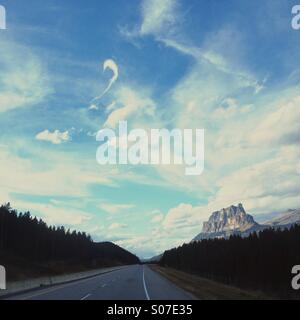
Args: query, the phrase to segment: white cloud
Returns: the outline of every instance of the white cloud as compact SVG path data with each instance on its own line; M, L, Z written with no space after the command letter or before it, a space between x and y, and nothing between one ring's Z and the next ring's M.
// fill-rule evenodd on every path
M159 215L155 215L151 220L151 222L156 223L157 223L161 222L164 218L165 217L161 214L157 214Z
M113 74L106 88L100 96L95 97L92 101L92 103L88 109L89 110L97 110L99 109L96 103L110 90L113 85L117 80L119 76L119 71L117 63L113 60L111 59L107 59L109 60L105 60L103 64L103 71L106 71L107 69L111 70Z
M116 108L116 103L114 100L113 102L106 106L106 112L108 113L112 111Z
M124 229L128 227L128 225L119 223L113 223L108 227L108 231L109 230Z
M40 59L27 48L12 42L0 41L0 54L1 58L0 65L1 69L0 80L0 112L3 112L17 108L36 105L44 100L52 91L50 87L45 68Z
M124 105L121 108L113 110L109 115L106 121L104 126L107 126L113 128L117 126L118 122L124 120L128 120L133 117L137 118L146 115L153 116L155 109L155 104L151 98L149 98L148 94L142 90L135 90L127 86L123 86L117 91L116 95L116 99L120 105Z
M141 22L137 25L132 28L124 27L120 27L120 31L121 35L131 42L134 45L138 48L141 48L137 40L141 37L150 35L154 36L156 40L162 41L163 38L169 37L176 34L178 30L178 26L182 20L182 15L180 11L180 0L143 0L141 7Z
M275 143L280 144L299 143L300 139L300 130L299 126L300 120L300 96L295 96L297 97L287 99L283 102L277 106L275 106L275 110L271 109L269 113L264 118L250 135L249 140L250 143L262 145L267 144L271 144Z
M225 50L226 46L219 48L211 47L210 44L223 42L226 43L230 39L228 34L221 33L218 35L214 35L215 39L209 38L207 41L207 45L203 45L203 47L198 47L184 43L176 39L168 38L158 38L159 41L185 55L191 56L195 59L196 63L201 65L201 68L205 67L215 73L217 71L237 79L239 83L239 87L249 87L253 88L255 93L259 93L264 87L267 77L261 81L258 81L252 74L244 70L243 67L237 64L239 50L236 44L237 49L235 54L225 57ZM207 76L207 79L213 80L213 77ZM199 70L199 78L201 74L201 70ZM222 74L218 75L223 78Z
M176 207L169 210L163 222L164 229L168 229L172 230L177 229L176 233L177 232L181 232L178 230L184 228L193 226L203 220L207 215L207 212L203 217L203 208L199 207L194 207L190 204L182 203Z
M225 27L214 33L208 33L201 47L194 46L189 40L180 40L188 38L184 33L179 31L180 37L168 36L163 35L155 39L185 55L193 57L196 63L194 68L184 80L191 79L196 86L201 90L208 89L210 94L210 84L215 83L216 87L214 93L220 97L225 96L235 91L239 88L252 88L254 94L258 94L265 87L267 80L267 76L262 80L258 80L256 76L249 71L246 64L241 60L243 44L239 32L234 29ZM227 90L224 94L218 91L221 85ZM207 85L202 81L203 80L209 81ZM201 81L199 88L199 80ZM229 87L225 87L228 83ZM228 46L229 41L231 45Z
M161 214L161 211L159 209L155 209L151 211L150 214L153 215L157 215Z
M26 211L30 210L31 214L43 219L47 223L50 225L59 225L70 226L74 227L79 226L91 219L91 215L83 211L77 209L59 206L59 207L54 205L48 204L44 204L29 202L21 201L17 201L12 204L20 210Z
M281 147L276 155L267 160L243 168L235 171L222 179L218 182L219 190L214 198L213 202L220 207L231 205L231 204L241 202L244 204L246 209L258 213L268 213L273 211L284 210L293 207L297 208L300 207L300 200L299 196L300 188L300 167L299 163L300 149L298 146Z
M58 130L53 131L55 132L51 132L48 130L44 130L36 135L36 139L38 140L51 142L53 144L60 144L71 140L71 135L70 137L69 131L61 132Z
M143 21L140 28L140 34L142 35L153 34L157 34L162 32L167 31L176 24L178 16L178 0L144 0L142 6L142 13Z
M130 235L122 239L115 241L115 243L124 248L125 248L133 253L137 253L138 252L140 257L145 255L145 253L150 252L148 251L153 252L153 250L152 243L150 243L148 237L144 236Z
M268 105L263 101L256 101L255 105L239 106L239 102L233 98L225 98L226 110L218 110L214 113L205 113L201 108L197 109L197 102L187 103L187 111L183 110L181 114L186 114L186 120L185 125L193 125L192 110L198 113L196 125L205 124L205 120L213 121L214 117L223 115L225 121L216 123L218 130L210 130L206 142L206 168L204 174L198 179L191 179L187 181L180 169L171 166L157 168L162 178L170 184L192 192L200 197L203 190L209 191L211 195L207 204L199 206L193 206L189 204L181 204L169 210L159 232L169 231L164 237L169 237L169 243L175 245L176 241L171 239L175 229L177 234L185 235L187 241L201 231L203 221L207 219L213 211L242 202L248 212L254 215L283 211L289 208L300 208L300 174L299 160L300 155L299 136L299 110L300 101L296 90L289 90L275 95L272 91L269 98L265 97L266 101L277 101ZM174 89L174 95L180 102L189 101L189 97L197 98L197 92L187 94L186 90L190 90L194 83L190 80L188 85L184 86L180 91Z
M194 63L171 91L164 94L163 99L168 100L167 119L174 127L207 128L206 169L200 178L185 178L183 168L172 166L157 166L158 181L165 180L169 188L181 188L197 197L209 198L207 205L195 206L183 203L169 210L165 217L158 210L152 218L152 234L143 236L124 235L127 239L119 240L121 244L140 251L162 250L189 240L201 230L202 223L213 211L232 204L243 202L247 210L259 213L299 206L299 151L296 145L299 141L299 98L266 112L258 109L267 109L263 102L253 97L265 88L266 80L258 81L256 75L251 73L244 62L243 43L238 31L223 27L201 39L201 48L194 45L187 35L176 27L182 22L178 6L179 1L145 0L142 4L142 23L135 29L136 37L151 35L158 41L193 59ZM34 156L39 160L21 158L1 150L0 161L3 168L0 185L0 196L6 202L15 192L36 195L69 195L78 197L79 201L84 198L93 197L89 187L94 184L115 185L114 180L121 179L138 183L152 183L155 178L122 173L117 169L102 169L86 159L78 159L75 154L52 157L41 148ZM29 52L14 51L11 55L0 46L0 53L6 52L4 60L7 72L0 75L0 104L3 111L41 102L49 92L42 62ZM132 120L136 123L147 123L150 115L152 121L148 121L151 127L158 116L155 111L164 111L163 106L156 103L147 90L141 87L122 86L113 95L114 103L104 108L108 117L105 125L115 127L120 120ZM36 138L58 144L69 140L69 132L44 130ZM56 206L35 208L54 216L53 221L68 221L72 219L67 208L55 211ZM132 209L134 205L126 204L102 203L100 209L113 214ZM119 76L118 66L112 61L104 65L104 69L109 68L113 74L104 93L108 91ZM89 220L83 211L77 210L74 217L75 224ZM115 230L122 224L111 224L108 229ZM98 104L94 104L89 109L99 110ZM246 95L252 102L241 102ZM94 83L93 96L98 85Z
M13 194L17 193L31 195L56 196L63 196L82 197L88 195L88 186L92 184L97 184L114 185L113 177L120 178L122 174L112 171L108 171L94 165L91 165L90 161L85 160L81 160L71 155L64 153L57 154L53 152L44 149L33 149L28 143L20 142L21 145L26 145L27 151L31 154L31 158L24 158L20 157L7 148L1 150L0 157L0 163L2 168L6 169L1 171L0 194L2 203L8 201L14 202Z
M105 72L108 68L109 69L113 72L113 75L109 82L109 83L103 94L103 95L109 91L112 86L117 80L119 76L119 73L118 66L114 60L110 59L109 59L105 61L103 65L103 69Z
M100 108L95 104L91 104L88 108L88 110L97 110Z
M231 59L229 54L222 55L231 32L214 35L215 40L223 43L218 47L210 47L208 39L201 49L191 45L182 44L179 40L167 39L161 40L166 44L181 52L194 58L195 63L174 87L167 93L170 107L170 117L173 121L173 127L182 128L204 128L206 144L205 167L204 173L198 178L186 177L182 166L159 166L155 167L161 178L171 185L193 193L196 197L200 197L202 191L212 194L216 191L216 181L235 168L257 161L265 155L264 150L253 150L253 147L245 142L250 129L254 128L257 124L257 109L264 109L259 97L254 95L256 88L260 83L242 63L235 64L235 54ZM253 94L249 95L250 88ZM234 47L238 49L238 43ZM251 158L255 153L255 159Z
M241 137L247 140L249 136L253 139L252 131L255 127L252 121L243 123L239 126L233 127L226 139L239 135L242 130L244 134L240 136L235 145L233 139L231 147L219 145L215 148L211 146L207 155L211 171L217 174L213 183L217 188L207 206L193 207L182 205L170 211L164 224L175 227L176 225L185 226L192 225L192 221L203 215L207 217L211 212L237 203L242 202L247 210L254 214L276 212L290 208L300 208L299 188L300 182L299 174L300 170L299 164L300 148L298 144L290 144L296 141L294 131L296 126L297 116L296 108L298 100L293 98L291 103L284 104L285 107L280 107L283 124L278 119L278 127L275 125L269 126L269 120L268 114L258 127L262 130L254 131L258 134L253 141L257 145L244 147L239 146ZM191 181L191 191L200 190L200 181L205 180L205 176L195 182ZM270 139L271 143L263 145L257 138ZM283 137L290 139L284 139L287 145L282 145ZM266 126L268 135L262 133ZM274 115L270 113L270 119L274 119ZM273 114L281 113L277 109ZM228 171L229 166L233 167ZM274 131L274 127L279 129Z
M213 117L222 121L225 119L227 120L230 118L242 115L249 112L253 109L253 105L250 105L240 106L238 101L236 99L232 98L228 98L223 101L221 106L216 109L213 113Z
M115 204L107 203L103 203L99 205L99 208L104 211L111 214L114 214L122 212L122 211L131 209L135 207L135 205L131 204Z
M289 208L300 208L300 166L298 160L300 156L300 147L295 145L281 148L276 156L270 159L237 170L221 179L217 182L218 190L207 205L195 206L188 204L181 204L174 208L170 209L163 222L163 228L172 232L180 233L190 239L201 231L203 221L207 220L213 211L221 209L241 202L247 211L254 215L268 213L284 211ZM191 234L192 229L195 234Z
M194 223L193 227L187 228L177 229L165 228L162 226L156 225L149 232L142 234L130 234L127 238L117 241L117 244L131 251L132 252L137 253L141 257L149 258L155 255L163 253L165 250L170 249L183 244L183 243L188 242L198 233L201 226Z

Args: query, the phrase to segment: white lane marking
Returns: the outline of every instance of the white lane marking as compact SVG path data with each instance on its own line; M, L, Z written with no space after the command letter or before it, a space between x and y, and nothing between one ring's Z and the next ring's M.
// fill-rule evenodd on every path
M143 265L143 283L144 289L146 296L147 300L151 300L150 299L147 289L145 281L145 270Z
M87 294L87 295L80 299L81 300L85 300L93 294Z
M107 284L103 284L102 287L103 288L107 286Z

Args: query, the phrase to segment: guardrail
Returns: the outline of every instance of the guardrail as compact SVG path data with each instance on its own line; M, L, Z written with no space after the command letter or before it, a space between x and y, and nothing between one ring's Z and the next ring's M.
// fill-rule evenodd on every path
M128 266L119 266L117 267L106 268L100 269L96 269L84 272L75 273L66 275L61 275L48 277L44 277L14 282L8 282L6 290L0 290L0 300L6 297L40 288L67 283L94 277L102 274L118 270Z

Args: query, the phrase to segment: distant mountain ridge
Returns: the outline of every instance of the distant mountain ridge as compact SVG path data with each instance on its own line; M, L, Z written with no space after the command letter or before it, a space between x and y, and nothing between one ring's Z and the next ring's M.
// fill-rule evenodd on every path
M113 263L113 264L117 265L128 264L128 265L133 264L139 264L140 262L139 258L137 256L123 248L111 242L101 242L95 243L94 241L94 245L100 257L101 257L105 262L106 260L108 265Z
M10 281L15 280L30 279L40 277L84 271L91 269L123 265L138 264L141 262L138 257L126 250L112 243L108 242L96 243L86 232L71 231L62 226L49 226L42 220L32 216L29 212L22 213L12 209L9 203L0 206L0 264L5 266L9 271L7 279Z
M141 261L144 263L158 263L161 259L163 255L163 253L158 255L157 255L150 258L144 259Z
M273 227L286 227L290 226L294 224L300 224L300 209L290 209L280 214L274 218L264 223L264 225L270 226Z
M244 237L248 236L252 232L257 232L269 228L287 228L295 224L300 224L300 210L289 210L271 220L268 221L262 224L257 223L251 215L247 214L242 204L241 203L236 206L232 206L213 212L208 221L203 223L203 227L202 232L197 235L192 241L199 241L204 239L223 238L227 238L233 235L240 235Z

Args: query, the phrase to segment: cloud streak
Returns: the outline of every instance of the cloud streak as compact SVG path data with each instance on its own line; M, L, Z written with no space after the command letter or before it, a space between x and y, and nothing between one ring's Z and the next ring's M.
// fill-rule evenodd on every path
M178 12L177 14L178 0L144 0L142 6L143 23L140 28L140 34L143 35L152 34L156 34L167 30L175 25L177 18Z
M43 101L52 91L46 73L45 67L39 57L32 53L30 49L12 41L4 41L0 40L0 58L1 56L0 66L1 70L0 75L0 112L5 112L13 109L33 106Z
M61 132L58 130L53 131L55 132L51 132L48 130L44 130L36 135L36 139L41 141L45 141L50 142L57 145L62 143L67 142L71 140L71 137L69 131Z
M95 109L96 110L97 110L97 106L96 104L105 94L109 92L109 91L113 85L118 79L119 75L119 69L117 64L114 60L110 59L108 59L104 61L103 66L103 72L107 71L105 70L110 70L112 73L113 74L106 88L101 95L96 97L91 101L91 106L88 108L91 110Z

